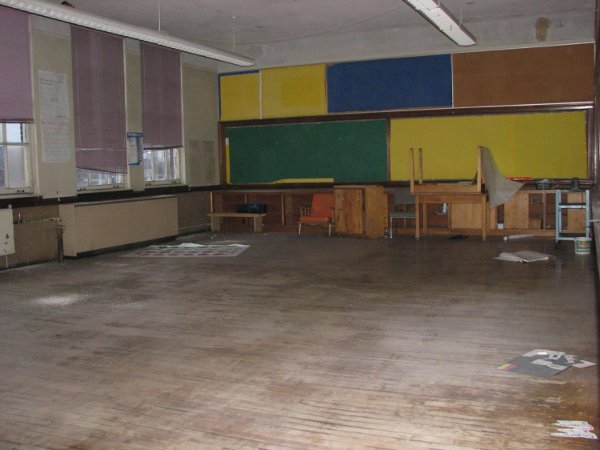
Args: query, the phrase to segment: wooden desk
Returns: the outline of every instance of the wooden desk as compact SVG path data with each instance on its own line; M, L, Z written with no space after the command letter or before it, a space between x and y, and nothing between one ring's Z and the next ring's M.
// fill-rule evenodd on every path
M208 213L208 215L211 219L211 231L216 232L220 231L222 219L225 217L244 218L253 218L253 228L254 232L261 232L263 224L262 219L267 215L264 213L247 213L225 212L220 213Z
M423 225L422 235L426 235L428 230L427 221L427 204L433 203L437 204L441 203L456 204L481 204L482 241L486 241L488 226L487 219L487 194L478 192L466 193L423 193L415 192L415 199L416 222L415 233L415 238L419 239L421 234L420 225L421 219L420 210L420 206L423 205L422 219Z

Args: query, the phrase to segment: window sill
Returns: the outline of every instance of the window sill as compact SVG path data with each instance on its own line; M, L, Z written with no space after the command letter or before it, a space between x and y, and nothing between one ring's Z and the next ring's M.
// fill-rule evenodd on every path
M95 187L77 188L77 195L84 195L88 193L91 194L105 192L113 192L130 191L133 189L122 186L113 185L111 186L101 186Z
M186 184L180 183L175 184L160 184L146 185L144 191L148 195L159 195L180 193L189 191L190 187Z
M16 198L16 199L25 198L36 197L36 195L32 192L6 191L0 190L0 197L1 199L5 199Z
M179 180L165 180L163 181L153 181L145 182L145 188L170 187L176 187L187 186Z

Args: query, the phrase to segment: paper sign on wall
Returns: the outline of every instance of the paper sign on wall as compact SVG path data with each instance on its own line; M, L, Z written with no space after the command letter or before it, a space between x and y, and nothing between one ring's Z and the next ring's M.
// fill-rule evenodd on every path
M127 151L128 165L138 165L142 162L143 158L143 133L137 132L127 132Z
M47 163L64 162L68 162L72 157L73 151L70 136L69 123L70 125L69 96L67 80L67 74L40 70L38 74L39 81L40 103L41 141L43 152L43 162Z

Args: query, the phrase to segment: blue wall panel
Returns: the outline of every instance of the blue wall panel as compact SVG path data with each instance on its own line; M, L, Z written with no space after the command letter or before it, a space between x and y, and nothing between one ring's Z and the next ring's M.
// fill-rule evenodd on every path
M436 55L431 56L365 61L335 64L327 68L328 112L339 112L383 110L419 107L452 106L451 55Z

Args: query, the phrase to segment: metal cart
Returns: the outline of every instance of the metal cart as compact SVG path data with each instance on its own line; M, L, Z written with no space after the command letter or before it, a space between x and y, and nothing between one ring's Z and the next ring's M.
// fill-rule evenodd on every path
M573 241L578 237L591 237L590 218L590 190L574 189L556 189L555 202L556 207L555 210L555 245L559 245L560 241L569 240ZM562 211L566 209L583 209L585 212L585 233L577 235L572 233L566 233L563 228L562 215ZM563 194L568 194L570 193L582 193L584 202L570 203L566 198L563 202Z

